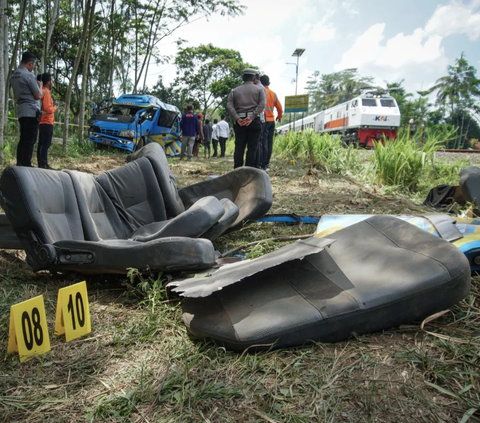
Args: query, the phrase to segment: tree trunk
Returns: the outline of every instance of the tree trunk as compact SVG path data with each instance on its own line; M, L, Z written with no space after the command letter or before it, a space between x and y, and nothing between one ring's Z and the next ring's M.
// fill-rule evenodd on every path
M44 73L46 69L46 63L47 63L50 50L50 43L53 32L55 27L56 19L59 7L59 0L55 0L53 7L51 11L51 16L49 21L47 24L46 38L44 47L43 56L41 64L41 73ZM47 5L50 2L47 0Z
M85 53L83 69L82 80L81 92L80 97L79 120L79 143L83 143L84 139L85 108L85 101L87 85L88 71L89 61L93 36L94 36L93 26L95 13L94 14L96 0L92 0L92 2L89 20L87 24L89 28L89 33Z
M111 0L111 8L110 12L111 18L111 35L112 39L111 48L111 65L109 79L109 93L108 97L113 99L113 81L115 66L115 25L114 16L115 0ZM99 101L101 100L100 98Z
M3 0L0 0L0 2L2 5L3 16L0 26L3 24L3 40L4 40L2 49L0 52L3 56L3 65L0 69L3 69L3 86L5 90L3 97L4 99L4 117L5 115L4 125L6 124L8 115L8 102L9 98L8 91L5 87L5 84L8 78L8 61L9 57L8 52L8 45L9 33L8 29L7 2Z
M71 98L72 91L74 82L76 79L78 69L82 55L84 45L86 37L88 26L89 18L91 7L91 0L87 0L85 11L84 22L83 29L81 37L77 56L75 60L74 65L65 98L65 115L63 129L63 153L66 154L67 150L67 144L69 120L69 113Z
M20 13L20 18L19 25L16 37L14 48L12 52L12 58L8 70L7 80L5 82L5 89L4 98L5 103L8 103L8 99L10 87L10 78L13 72L15 64L16 64L18 49L20 42L22 32L23 28L23 24L25 19L25 14L26 10L27 0L23 0Z
M5 104L4 106L5 99L5 95L4 91L5 87L5 73L3 72L4 66L4 55L3 53L4 45L9 41L4 38L5 34L4 29L5 22L4 17L5 12L6 0L0 0L0 71L0 136L0 164L4 165L4 140Z

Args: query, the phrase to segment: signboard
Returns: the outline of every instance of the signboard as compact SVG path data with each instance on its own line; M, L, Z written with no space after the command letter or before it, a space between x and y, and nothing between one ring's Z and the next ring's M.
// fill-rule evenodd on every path
M285 98L285 107L284 111L285 113L308 112L309 98L309 94L303 94L305 95L287 96Z

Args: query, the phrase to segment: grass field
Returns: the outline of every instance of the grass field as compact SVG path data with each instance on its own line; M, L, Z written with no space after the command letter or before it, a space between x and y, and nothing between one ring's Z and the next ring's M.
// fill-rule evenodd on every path
M480 279L474 278L470 296L421 330L419 321L372 335L353 336L349 341L335 344L312 344L299 348L240 354L229 352L219 345L190 340L181 319L181 302L167 300L156 278L87 277L93 333L70 343L52 335L58 289L86 279L78 275L34 274L24 268L22 252L1 250L0 258L0 422L288 422L480 422ZM308 157L274 158L270 174L275 201L269 213L323 214L418 213L426 210L404 193L386 194L383 186L340 174ZM6 355L10 306L40 294L44 296L52 346L51 352L20 364L17 356ZM110 152L99 153L71 146L68 159L61 156L60 145L53 145L51 167L79 170L96 174L124 164L125 154ZM218 240L214 246L220 251L267 238L314 233L313 225L293 226L253 223ZM168 159L180 187L205 180L211 175L222 174L234 168L230 145L226 159L199 159L188 162ZM249 258L257 257L277 248L285 243L260 243L241 250ZM352 159L361 164L367 161L359 150Z

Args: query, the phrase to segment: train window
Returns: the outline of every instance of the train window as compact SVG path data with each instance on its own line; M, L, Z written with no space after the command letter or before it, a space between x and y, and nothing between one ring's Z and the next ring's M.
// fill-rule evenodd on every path
M390 99L380 99L381 106L384 107L396 107L394 100Z
M362 106L364 106L375 107L377 104L375 99L362 99Z

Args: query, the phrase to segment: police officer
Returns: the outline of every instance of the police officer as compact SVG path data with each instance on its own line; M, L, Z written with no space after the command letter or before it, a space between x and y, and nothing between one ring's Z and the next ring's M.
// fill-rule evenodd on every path
M243 84L231 90L227 102L227 109L235 122L234 126L235 138L234 169L243 166L245 147L247 150L245 166L255 166L255 155L257 150L262 128L262 126L259 115L264 111L266 103L266 96L264 87L253 83L257 70L246 68L243 74Z
M17 115L20 125L20 140L17 147L17 165L31 167L31 162L34 145L37 139L39 124L39 118L41 115L39 101L42 95L42 81L37 83L37 79L33 73L36 62L36 58L34 54L30 52L25 52L22 56L21 64L13 73L11 77L11 83L14 93L17 105Z

